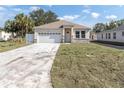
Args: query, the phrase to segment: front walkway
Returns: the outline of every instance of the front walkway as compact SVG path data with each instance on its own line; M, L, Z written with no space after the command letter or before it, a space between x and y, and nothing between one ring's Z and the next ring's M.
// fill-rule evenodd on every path
M12 87L17 88L15 87L26 88L35 88L48 87L52 87L51 84L50 76L50 72L54 58L55 58L55 56L60 44L52 44L46 43L42 43L40 44L35 44L24 47L9 51L1 53L0 54L0 87Z

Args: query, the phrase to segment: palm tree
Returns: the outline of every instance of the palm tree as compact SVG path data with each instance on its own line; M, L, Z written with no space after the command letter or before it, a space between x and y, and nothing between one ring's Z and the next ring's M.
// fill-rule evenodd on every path
M23 13L19 14L15 16L15 20L17 25L18 30L20 30L22 38L23 36L24 30L24 26L25 18L23 17L25 17Z
M24 20L25 18L25 24L24 22L25 26L25 33L33 33L34 22L32 21L30 17L26 16L25 16Z
M21 36L24 37L26 33L28 33L32 31L33 31L34 24L30 17L27 16L22 13L22 14L15 15L17 16L15 18L17 25L18 23L17 27L20 32L21 32Z

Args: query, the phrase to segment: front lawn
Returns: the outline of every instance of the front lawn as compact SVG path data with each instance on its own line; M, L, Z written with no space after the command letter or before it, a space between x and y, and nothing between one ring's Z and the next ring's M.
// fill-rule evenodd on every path
M6 42L2 41L0 43L0 52L2 52L6 51L20 47L25 46L23 45L27 45L26 44L24 40L22 42L8 41L4 41Z
M101 87L124 87L124 51L99 45L90 43L88 44L78 44L74 43L76 44L61 44L61 45L54 61L54 63L51 71L51 75L52 83L53 87L67 87L65 88L72 87L76 87L74 88L80 87L84 87L82 88L89 87L91 88L98 87L96 88Z

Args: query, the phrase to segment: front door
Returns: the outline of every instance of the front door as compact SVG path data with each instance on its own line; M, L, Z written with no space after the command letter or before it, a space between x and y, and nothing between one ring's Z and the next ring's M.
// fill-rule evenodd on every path
M70 43L71 41L71 29L69 28L65 28L65 43Z

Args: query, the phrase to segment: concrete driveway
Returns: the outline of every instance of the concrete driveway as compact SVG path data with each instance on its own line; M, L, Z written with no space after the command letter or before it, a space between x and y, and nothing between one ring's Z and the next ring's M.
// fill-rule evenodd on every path
M50 72L54 58L55 58L55 56L60 44L48 43L38 43L40 44L35 44L24 47L9 51L1 53L0 54L0 87L12 87L17 88L15 87L24 88L39 88L44 87L49 88L47 87L52 87L51 84Z

